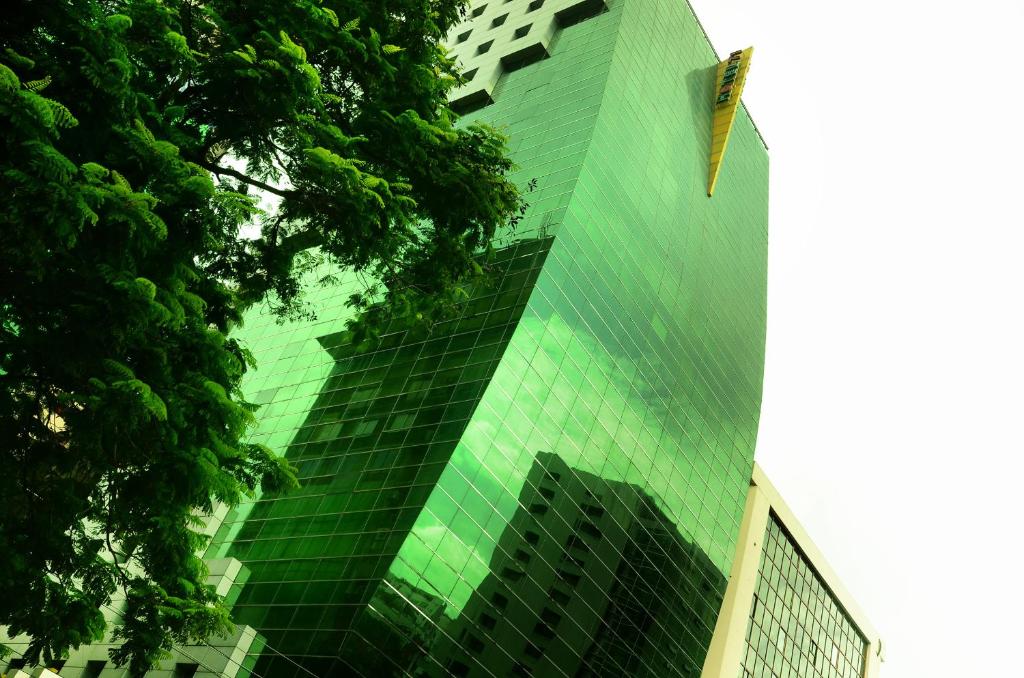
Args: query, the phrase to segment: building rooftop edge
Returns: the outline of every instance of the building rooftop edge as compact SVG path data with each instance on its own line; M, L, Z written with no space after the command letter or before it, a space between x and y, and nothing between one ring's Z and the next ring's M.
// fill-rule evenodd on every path
M687 7L704 37L713 54L718 61L722 61L722 56L715 47L707 31L704 27L697 13L689 0L685 0ZM749 108L743 101L741 96L740 104L746 113L757 135L765 149L769 151L769 146L749 110Z

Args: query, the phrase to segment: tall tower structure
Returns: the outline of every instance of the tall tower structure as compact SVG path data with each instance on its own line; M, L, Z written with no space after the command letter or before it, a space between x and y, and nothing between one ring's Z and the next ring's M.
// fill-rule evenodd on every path
M760 408L765 336L768 162L766 148L739 100L751 50L736 51L721 63L685 0L474 0L466 21L449 36L450 53L462 63L468 81L452 94L464 121L483 120L507 131L520 183L535 185L529 210L516 229L503 234L491 266L493 282L477 289L460 313L424 336L395 323L365 350L351 344L345 300L359 283L343 272L321 269L341 282L308 290L318 319L284 323L256 308L236 336L254 351L261 369L246 376L246 397L261 406L254 439L281 451L299 470L301 490L263 495L211 520L210 581L234 606L236 633L205 646L178 646L151 676L173 678L424 677L547 676L877 678L883 643L753 459ZM106 653L117 641L110 636L51 666L65 678L122 678ZM55 674L12 657L5 670L16 678L44 678ZM20 656L30 640L0 636Z
M249 398L263 405L256 439L280 450L299 468L303 489L284 496L266 494L226 515L207 557L240 559L250 574L233 607L237 623L255 628L266 642L251 671L260 676L630 675L699 676L730 571L751 473L760 406L765 334L768 165L766 147L741 106L713 198L706 196L718 58L683 0L478 0L448 42L471 79L453 95L467 122L478 119L505 129L522 184L535 181L527 216L498 245L493 285L479 289L460 315L421 337L392 326L369 351L356 352L344 331L346 290L315 289L318 321L279 325L274 317L253 313L238 336L254 350L260 366L246 385ZM541 470L556 467L561 481L549 487Z

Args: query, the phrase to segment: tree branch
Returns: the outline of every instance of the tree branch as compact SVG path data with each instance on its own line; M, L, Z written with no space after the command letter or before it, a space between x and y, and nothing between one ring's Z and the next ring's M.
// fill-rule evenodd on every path
M197 159L192 161L196 164L213 173L219 176L224 175L230 176L252 186L277 195L281 197L288 197L294 192L284 190L252 178L236 170Z
M284 213L279 213L275 219L271 230L270 239L270 246L276 248L278 243L279 228L284 218Z

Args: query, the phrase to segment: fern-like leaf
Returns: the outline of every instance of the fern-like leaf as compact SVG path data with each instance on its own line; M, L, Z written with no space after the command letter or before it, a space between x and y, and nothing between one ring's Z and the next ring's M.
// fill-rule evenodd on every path
M41 91L51 84L52 80L50 76L43 77L45 78L25 82L21 85L25 89L37 93Z
M43 98L46 104L52 111L55 125L59 127L68 128L73 127L78 125L78 121L66 106L56 101L47 98Z

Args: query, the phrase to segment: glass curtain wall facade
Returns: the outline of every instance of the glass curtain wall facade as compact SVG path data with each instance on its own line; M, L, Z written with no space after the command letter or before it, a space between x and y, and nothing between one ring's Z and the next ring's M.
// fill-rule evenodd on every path
M730 570L751 472L760 405L765 329L768 164L766 148L742 109L713 200L706 195L716 57L687 3L678 0L476 2L464 50L493 56L493 82L465 116L501 126L510 137L520 185L536 179L528 215L499 245L494 284L478 289L461 314L422 337L395 325L370 350L355 352L343 330L352 279L311 292L318 320L280 325L270 314L252 313L238 335L254 352L260 367L246 382L246 393L262 406L256 439L281 451L300 471L303 488L285 495L265 495L228 513L207 556L239 558L251 572L234 605L235 620L258 629L267 642L252 671L256 676L698 676L702 666Z

